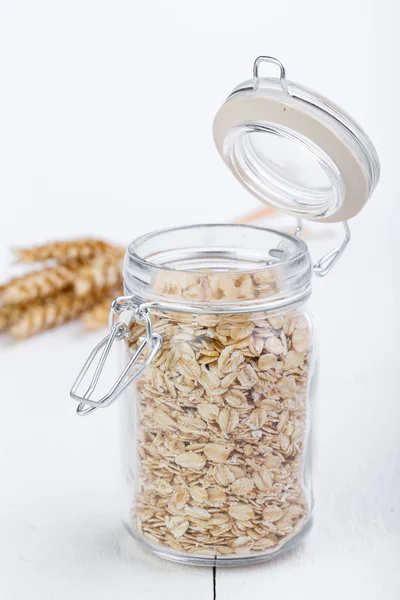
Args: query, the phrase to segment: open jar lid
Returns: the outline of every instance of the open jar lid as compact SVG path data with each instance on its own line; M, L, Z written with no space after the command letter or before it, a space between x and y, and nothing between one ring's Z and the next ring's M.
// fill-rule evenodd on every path
M344 221L356 215L368 201L378 181L380 168L376 150L365 132L342 110L320 95L298 84L286 80L284 67L276 58L261 56L256 59L253 69L253 78L236 87L219 110L213 123L213 132L216 145L224 161L242 185L261 201L298 218L328 222ZM259 78L259 66L263 61L277 65L280 70L280 78Z

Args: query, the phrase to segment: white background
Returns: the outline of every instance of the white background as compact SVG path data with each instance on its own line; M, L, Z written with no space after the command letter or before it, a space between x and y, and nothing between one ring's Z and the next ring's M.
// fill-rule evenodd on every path
M320 328L321 378L315 426L317 441L315 465L316 506L314 531L301 547L276 561L257 567L217 571L217 599L247 598L392 600L400 597L399 437L398 378L399 296L398 97L395 83L400 64L396 0L338 0L331 4L318 0L185 2L181 0L143 2L87 0L0 0L0 257L5 276L10 274L8 247L89 234L125 243L148 230L185 223L227 221L258 206L225 169L214 147L211 132L213 116L233 86L251 76L252 60L259 54L275 55L285 63L289 78L319 90L353 114L375 142L382 164L381 182L369 205L351 222L353 239L344 259L326 280L315 281L313 307ZM86 420L77 419L67 393L75 373L99 335L83 336L77 323L17 345L2 338L0 352L1 386L0 449L0 600L87 600L172 598L212 600L213 592L212 569L181 568L150 557L129 546L118 525L119 494L117 407ZM312 252L320 252L319 243L310 243Z

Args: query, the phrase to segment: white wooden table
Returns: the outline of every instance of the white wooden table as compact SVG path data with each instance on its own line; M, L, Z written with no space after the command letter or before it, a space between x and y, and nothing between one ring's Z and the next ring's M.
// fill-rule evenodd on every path
M227 221L257 206L225 170L212 145L211 118L233 86L250 75L252 59L261 52L275 54L285 62L290 76L332 97L358 118L376 143L384 167L381 184L370 204L352 224L353 240L343 259L326 280L314 282L313 308L320 329L320 383L315 418L315 525L304 545L272 562L255 567L217 570L184 567L161 561L132 546L119 523L119 450L117 405L88 419L77 419L68 391L78 369L100 334L83 335L77 323L20 344L0 337L0 600L145 600L149 599L198 600L268 599L291 600L394 600L400 598L399 357L400 314L399 271L398 145L399 121L393 74L399 49L392 0L373 2L338 0L327 15L318 0L277 2L205 2L197 9L185 1L140 3L75 0L65 3L20 1L0 3L0 194L3 210L0 222L0 261L7 266L7 246L91 234L125 242L151 229L186 223ZM313 242L310 248L316 257L323 249Z
M354 229L353 242L346 256L327 280L315 282L314 308L320 331L321 361L318 404L314 422L316 437L314 478L316 491L315 527L302 546L270 563L247 568L211 570L169 564L140 551L119 526L119 476L118 411L116 406L86 419L78 419L67 393L78 367L99 336L95 333L84 337L75 324L17 345L4 341L1 353L2 389L2 417L0 421L0 454L3 474L0 501L0 563L1 567L0 598L62 600L94 598L98 600L139 598L212 599L215 586L217 599L277 595L281 598L354 598L391 600L400 597L399 487L399 414L397 388L398 371L399 291L389 276L396 270L398 243L387 229L376 242L380 253L363 232L369 225L360 218ZM387 261L382 269L382 256Z

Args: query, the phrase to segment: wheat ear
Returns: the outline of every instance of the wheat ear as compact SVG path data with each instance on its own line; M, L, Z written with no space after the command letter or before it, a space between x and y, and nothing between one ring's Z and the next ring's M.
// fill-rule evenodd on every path
M46 299L40 303L30 305L15 319L13 319L9 327L9 333L19 340L27 338L46 330L67 322L75 318L85 311L92 307L99 299L99 294L90 293L84 296L78 296L73 292L62 292L57 295Z
M18 260L26 263L43 262L53 260L61 264L79 260L84 261L108 252L123 252L122 248L101 240L89 238L83 238L70 241L52 242L43 245L30 248L23 248L14 250Z
M4 304L22 304L30 302L40 298L45 298L56 294L71 285L76 277L79 270L83 268L81 264L77 263L61 265L50 267L28 273L21 277L15 278L8 282L0 293L0 298Z

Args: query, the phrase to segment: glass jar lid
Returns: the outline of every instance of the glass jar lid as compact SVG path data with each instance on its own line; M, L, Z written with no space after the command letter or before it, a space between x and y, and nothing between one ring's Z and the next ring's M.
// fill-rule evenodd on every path
M254 61L253 78L236 87L219 110L213 123L213 132L216 145L224 161L242 185L260 200L298 218L328 222L344 221L356 215L369 199L378 181L380 168L376 150L365 132L342 110L320 95L298 84L286 80L284 67L276 58L261 56ZM268 62L280 66L280 78L260 78L258 72L261 62Z

